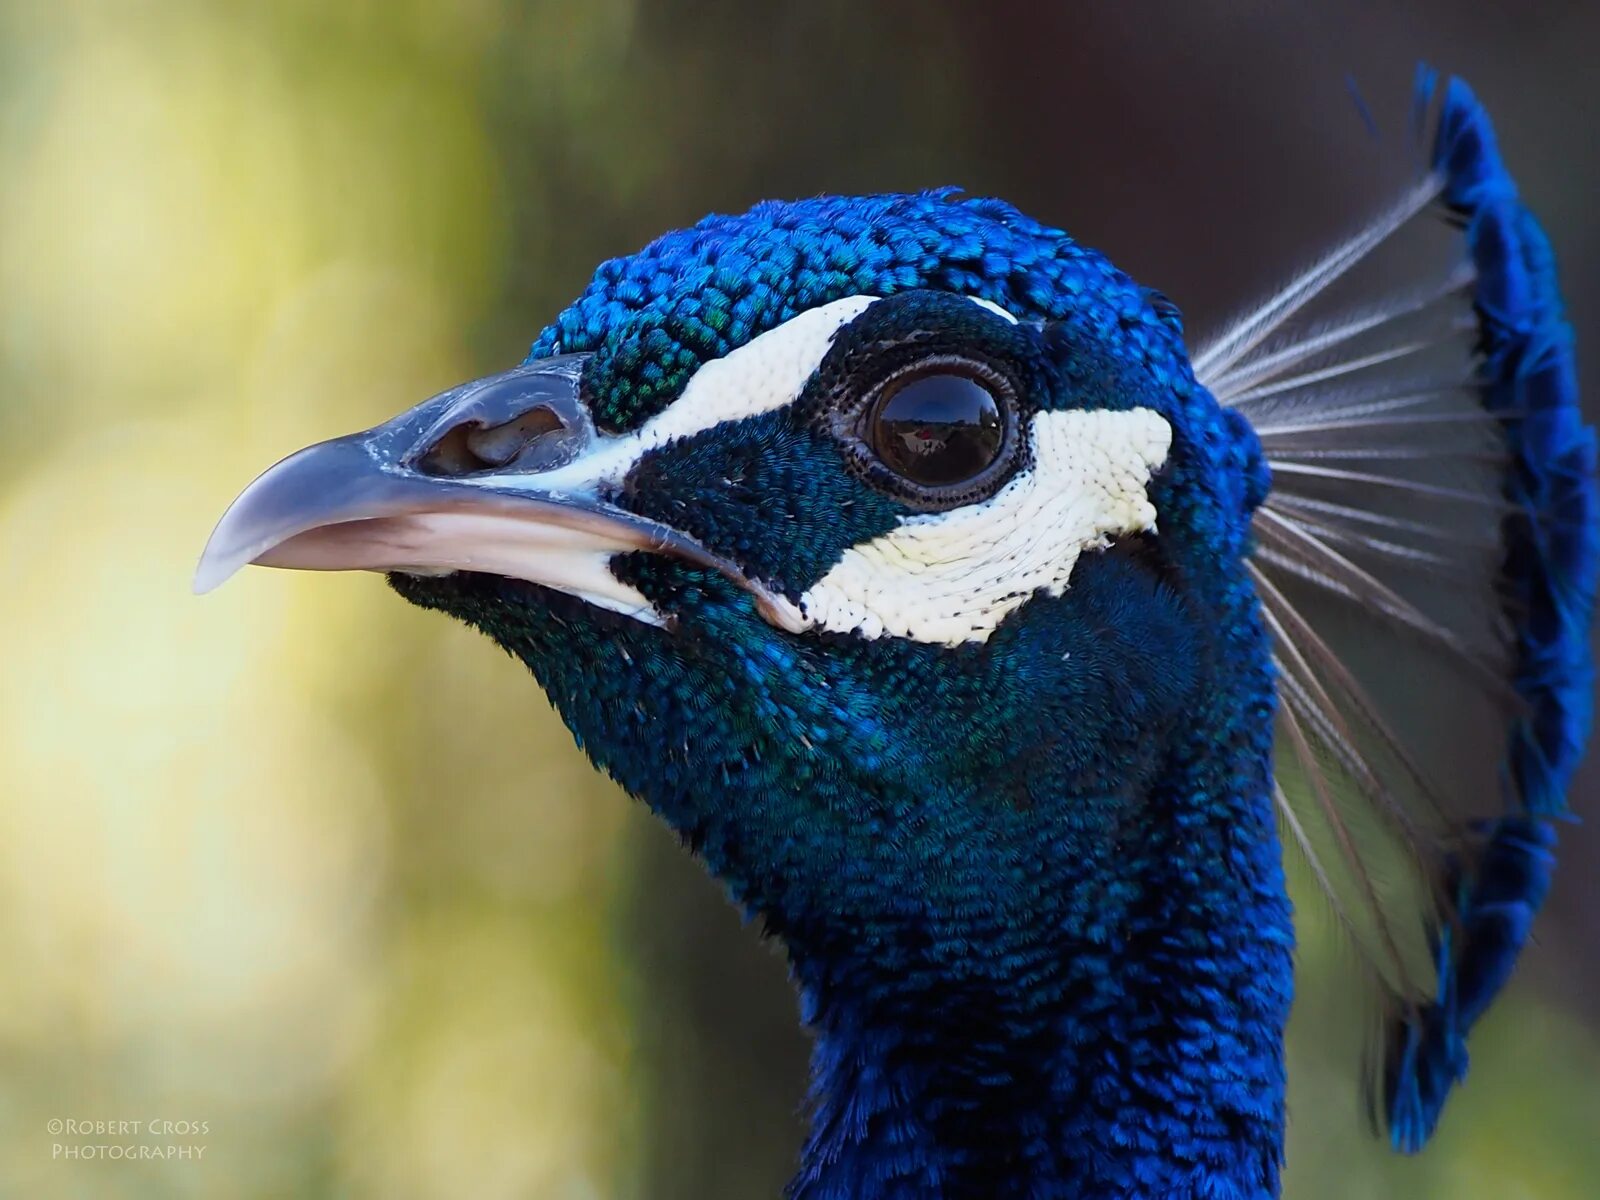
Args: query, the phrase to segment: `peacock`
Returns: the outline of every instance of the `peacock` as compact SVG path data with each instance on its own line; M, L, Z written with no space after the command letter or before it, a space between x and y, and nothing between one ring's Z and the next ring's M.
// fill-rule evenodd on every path
M774 202L703 221L602 266L514 369L449 390L375 428L301 449L258 477L226 511L201 558L195 588L210 589L245 565L383 571L402 598L473 625L526 664L592 762L659 815L785 952L814 1048L808 1131L791 1200L1269 1198L1279 1191L1295 931L1285 873L1305 872L1376 996L1364 1093L1396 1150L1421 1150L1468 1065L1466 1037L1509 977L1544 897L1594 691L1588 643L1599 561L1595 434L1580 419L1572 348L1548 243L1504 168L1487 114L1465 83L1420 69L1415 91L1416 171L1394 205L1191 354L1179 307L1059 230L957 189Z

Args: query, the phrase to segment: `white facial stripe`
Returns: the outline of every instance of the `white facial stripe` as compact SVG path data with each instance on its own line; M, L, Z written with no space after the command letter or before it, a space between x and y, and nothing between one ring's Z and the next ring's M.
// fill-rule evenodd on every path
M535 476L484 477L483 483L498 487L536 486L541 490L567 491L581 495L592 494L601 483L619 483L646 452L672 441L687 438L726 421L739 420L782 408L794 402L827 354L838 331L865 312L878 297L852 296L810 309L755 338L721 358L705 363L691 378L682 394L668 407L630 434L604 439L590 453L566 467Z
M701 367L690 380L681 397L639 431L641 439L653 445L693 435L724 421L738 420L781 408L794 401L828 352L838 331L861 315L878 299L870 296L853 296L810 309Z
M1154 529L1157 515L1145 491L1151 475L1165 460L1171 441L1171 425L1152 409L1039 412L1031 423L1033 463L990 500L944 513L912 516L891 532L847 550L836 565L802 597L802 609L809 626L873 638L888 635L947 645L986 640L1003 619L1041 588L1056 596L1065 590L1080 552L1105 546L1109 537Z
M995 302L980 297L966 297L973 303L1000 317L1012 325L1016 325L1020 323L1017 317Z

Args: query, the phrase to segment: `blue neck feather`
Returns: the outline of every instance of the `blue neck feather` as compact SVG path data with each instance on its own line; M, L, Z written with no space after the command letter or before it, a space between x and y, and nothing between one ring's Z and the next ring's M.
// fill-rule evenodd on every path
M1166 684L1165 697L1144 692L1133 718L1155 734L1182 710L1189 731L1119 782L1069 768L1079 746L1022 755L1000 780L1073 799L1053 810L1054 835L1042 834L1027 795L991 794L981 820L993 824L1017 815L1022 849L1011 864L1012 889L998 889L988 872L965 879L952 860L934 912L907 901L906 920L893 931L841 931L833 921L785 926L807 1022L817 1033L813 1072L814 1126L792 1194L795 1200L871 1200L878 1197L1269 1197L1277 1195L1284 1089L1281 1037L1290 1002L1292 933L1274 829L1262 715L1270 704L1264 672L1222 668L1215 646L1197 655L1209 677L1175 678L1182 670L1158 668L1131 680L1134 692ZM1043 605L993 651L1050 661L1098 652L1089 642L1099 621L1126 620L1139 591L1112 557L1086 561L1075 585L1078 620L1063 629ZM1167 631L1145 611L1141 632L1158 641ZM859 863L865 886L873 886L874 863ZM1258 637L1246 619L1238 642Z
M957 986L927 970L888 968L898 948L796 959L807 1023L817 1032L813 1077L815 1120L792 1196L797 1200L872 1200L879 1197L1223 1197L1259 1200L1277 1196L1284 1080L1280 1043L1290 995L1292 934L1271 838L1268 800L1258 792L1218 796L1201 819L1171 820L1203 782L1180 774L1154 787L1145 802L1152 826L1136 826L1142 860L1090 919L1074 904L1049 904L1050 897L1084 893L1074 882L1051 882L1037 894L1044 910L1008 919L974 903L982 915L954 930L929 931L928 940L972 938ZM1249 787L1260 771L1240 762L1226 787ZM1144 838L1163 819L1169 836Z
M522 585L487 579L451 605L528 662L582 744L626 788L644 797L788 948L806 1023L815 1032L813 1130L791 1193L798 1200L946 1197L1268 1197L1276 1195L1284 1089L1281 1037L1290 1002L1292 934L1268 790L1270 683L1248 594L1227 591L1237 611L1194 622L1188 601L1126 556L1112 552L1084 559L1069 602L1040 598L953 672L927 669L942 650L903 643L831 642L811 654L778 647L748 605L722 595L704 654L662 653L659 641L620 618L608 629L559 621L508 628L500 591ZM647 678L646 717L606 691ZM821 759L787 732L774 736L772 715L839 753ZM903 786L885 791L883 765L891 757ZM1197 642L1196 628L1232 629L1216 642ZM1056 677L1036 691L996 682ZM860 687L864 678L898 680L898 687ZM1173 571L1209 570L1199 558Z

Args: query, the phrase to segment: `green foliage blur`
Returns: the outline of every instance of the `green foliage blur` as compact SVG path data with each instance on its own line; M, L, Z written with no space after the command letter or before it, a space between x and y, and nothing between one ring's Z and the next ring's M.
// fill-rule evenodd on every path
M599 261L702 214L777 194L918 187L981 175L995 146L971 101L964 13L900 5L650 5L641 0L279 0L8 0L0 9L0 867L0 1194L25 1197L776 1198L800 1140L805 1057L781 963L651 820L590 769L526 673L472 633L396 601L377 578L252 571L204 601L188 595L189 572L214 518L251 474L303 443L374 423L450 384L508 366ZM1303 888L1303 965L1291 1043L1290 1199L1577 1200L1600 1189L1600 1043L1579 1021L1524 982L1482 1027L1472 1079L1428 1156L1401 1162L1365 1135L1356 1098L1361 1004L1318 903ZM199 1145L200 1158L66 1158L70 1147ZM51 1122L139 1121L132 1135L52 1133ZM201 1122L204 1133L167 1133L161 1122ZM1070 196L1044 216L1071 225Z

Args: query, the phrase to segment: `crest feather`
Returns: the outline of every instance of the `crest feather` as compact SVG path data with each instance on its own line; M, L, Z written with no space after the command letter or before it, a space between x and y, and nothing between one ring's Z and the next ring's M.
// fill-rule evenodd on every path
M1580 420L1572 346L1547 241L1503 166L1487 115L1466 84L1419 70L1417 112L1438 111L1429 169L1396 206L1309 269L1195 356L1196 378L1255 427L1273 475L1272 490L1256 513L1253 573L1279 675L1279 779L1274 796L1285 827L1390 1001L1374 1097L1396 1149L1415 1152L1429 1139L1449 1091L1467 1072L1466 1036L1508 978L1549 885L1558 821L1591 718L1593 671L1588 644L1600 555L1595 436ZM1379 303L1350 304L1340 296L1358 276L1378 275ZM1444 234L1444 253L1425 261L1416 243Z

